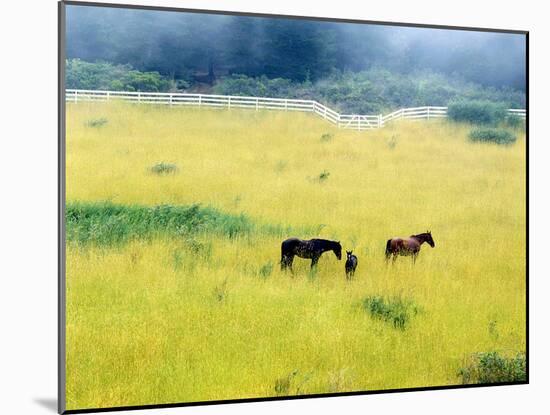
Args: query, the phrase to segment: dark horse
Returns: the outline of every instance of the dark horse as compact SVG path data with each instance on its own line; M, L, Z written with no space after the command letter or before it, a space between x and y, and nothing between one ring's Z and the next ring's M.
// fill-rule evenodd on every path
M346 275L347 279L351 279L354 275L358 262L357 256L353 255L353 251L346 251L347 257L346 264L345 262L345 267Z
M342 249L339 242L321 239L302 240L297 238L290 238L282 242L281 249L281 270L292 269L292 265L294 256L307 259L311 259L311 268L313 268L317 263L320 257L324 252L332 250L338 259L341 260L342 253Z
M412 256L413 262L415 262L422 244L426 242L433 248L435 247L435 243L433 239L430 231L416 235L412 235L409 237L396 237L388 240L386 244L386 261L393 255L393 261L395 261L398 255L407 256Z

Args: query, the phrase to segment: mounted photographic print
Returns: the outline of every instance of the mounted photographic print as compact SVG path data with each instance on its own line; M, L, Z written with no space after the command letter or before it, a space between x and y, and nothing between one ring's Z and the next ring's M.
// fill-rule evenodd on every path
M69 2L60 2L60 325L59 411L70 412L357 394L527 382L527 93L528 32L385 23Z

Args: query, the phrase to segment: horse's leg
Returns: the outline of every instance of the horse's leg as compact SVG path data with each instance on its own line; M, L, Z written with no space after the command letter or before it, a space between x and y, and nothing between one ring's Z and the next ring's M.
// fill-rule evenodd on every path
M293 255L289 257L289 266L292 274L294 274L292 266L293 264L294 255Z
M417 256L418 256L418 252L416 252L412 254L412 256L413 266L416 262Z
M282 258L281 261L281 270L284 271L288 268L290 267L290 268L292 272L292 267L293 257L294 256L285 254Z
M392 260L392 264L394 264L397 258L398 254L399 253L395 252L393 254Z
M317 265L319 258L319 256L315 256L312 258L311 265L311 269L312 269Z
M286 254L282 257L281 262L281 270L284 271L285 271L290 268L290 271L293 273L292 265L293 261L294 255L288 255Z

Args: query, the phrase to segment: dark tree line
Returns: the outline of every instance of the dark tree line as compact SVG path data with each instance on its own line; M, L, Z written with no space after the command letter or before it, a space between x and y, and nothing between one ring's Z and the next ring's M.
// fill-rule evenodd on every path
M135 10L79 6L69 6L67 12L67 58L79 58L88 62L103 61L119 64L128 64L141 71L156 71L171 79L197 80L212 83L214 78L231 74L242 74L254 77L283 78L298 82L322 80L337 72L357 72L376 67L403 74L427 70L488 86L525 90L525 37L520 35L339 23L304 20Z

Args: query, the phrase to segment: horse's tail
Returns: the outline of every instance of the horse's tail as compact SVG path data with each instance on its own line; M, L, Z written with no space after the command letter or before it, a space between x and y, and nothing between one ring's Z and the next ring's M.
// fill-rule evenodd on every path
M391 256L391 239L387 240L385 254L387 259L388 258Z

